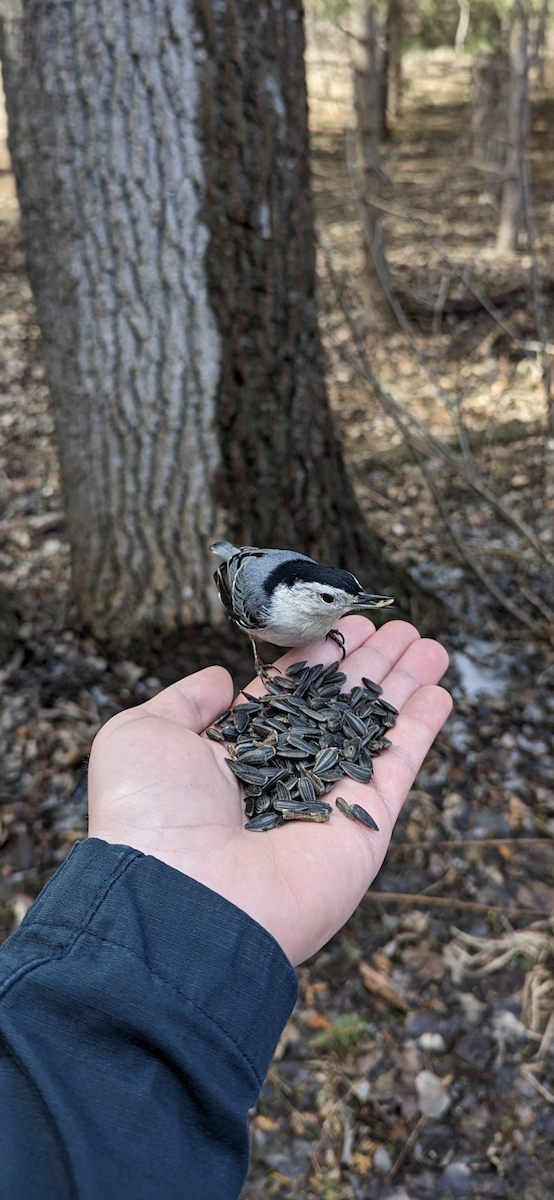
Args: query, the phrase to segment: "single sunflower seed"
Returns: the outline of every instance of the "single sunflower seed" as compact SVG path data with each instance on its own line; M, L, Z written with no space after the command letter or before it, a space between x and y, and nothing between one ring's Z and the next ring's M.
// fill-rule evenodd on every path
M267 812L255 817L245 825L245 829L249 831L267 831L278 827L283 824L283 817L277 812Z
M351 810L354 817L369 828L375 831L379 831L379 827L369 813L361 806L357 804L351 805Z
M302 660L294 663L289 666L286 671L286 675L292 678L296 676L301 673L306 666L307 660Z
M215 726L211 726L206 729L206 735L210 740L221 743L225 743L225 738L221 730Z
M316 803L316 796L313 784L308 777L299 778L298 785L298 791L302 800L309 803Z
M369 783L373 776L373 768L362 767L356 763L345 761L342 764L344 772L351 778L360 783Z

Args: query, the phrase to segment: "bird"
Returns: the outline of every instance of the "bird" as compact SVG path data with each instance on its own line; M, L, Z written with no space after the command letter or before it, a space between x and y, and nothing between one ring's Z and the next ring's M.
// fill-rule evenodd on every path
M266 641L279 646L303 646L325 637L334 641L345 655L344 636L335 627L337 621L352 611L383 608L394 604L394 598L365 592L355 576L346 570L319 564L316 560L291 550L232 545L229 541L217 541L209 547L211 551L224 560L213 574L220 598L234 624L250 638L257 675L264 680L274 665L262 663L256 643Z

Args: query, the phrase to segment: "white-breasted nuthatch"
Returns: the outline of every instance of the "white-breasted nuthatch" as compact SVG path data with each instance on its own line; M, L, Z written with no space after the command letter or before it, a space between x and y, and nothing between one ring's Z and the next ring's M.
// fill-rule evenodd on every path
M335 641L345 655L343 635L334 626L340 618L356 610L389 607L395 599L366 593L355 576L345 570L321 565L312 559L290 550L235 546L224 540L211 545L210 549L224 560L214 575L220 598L233 622L250 637L253 651L256 671L263 679L269 669L258 656L256 641L267 641L280 646L303 646L327 636Z

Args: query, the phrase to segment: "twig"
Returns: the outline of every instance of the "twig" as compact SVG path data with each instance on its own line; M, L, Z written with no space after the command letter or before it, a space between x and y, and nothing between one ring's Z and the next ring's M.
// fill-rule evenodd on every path
M445 848L455 848L488 846L493 847L497 846L526 845L534 846L540 844L551 845L550 838L546 837L513 838L467 839L449 839L433 842L428 841L400 842L390 844L388 854L393 850L402 850L425 849L433 850Z
M488 913L503 913L510 917L526 916L541 917L549 917L551 914L549 910L541 910L525 908L512 908L504 906L489 905L453 898L426 896L419 894L396 892L380 892L369 890L365 893L365 898L377 902L390 903L411 903L444 907L454 907L469 911Z
M403 405L382 387L380 380L371 367L360 335L350 309L345 300L342 288L331 261L329 250L318 235L317 240L323 254L331 281L354 342L359 358L340 347L339 351L370 383L387 414L392 418L409 445L415 444L413 436L405 426L410 426L428 449L448 463L455 472L467 483L469 487L480 495L518 531L548 565L552 565L552 561L537 535L517 514L511 511L500 496L496 495L489 485L478 478L463 461L458 461L445 445L424 427L420 421L405 409Z
M522 1065L521 1072L536 1091L549 1103L554 1105L554 1094L536 1079L533 1072L541 1064L527 1063Z
M539 597L527 587L523 585L520 585L520 591L525 598L538 609L549 623L554 623L554 611Z
M540 1062L546 1057L552 1041L554 1038L554 1011L552 1011L549 1018L540 1043L536 1056L536 1060Z
M430 1117L426 1113L422 1113L389 1172L386 1181L388 1184L394 1178L415 1142L420 1131L426 1124ZM442 1079L432 1095L429 1102L430 1107L440 1095L454 1080L455 1076L451 1074L446 1076Z
M439 336L442 317L450 284L451 276L449 272L442 272L439 289L435 303L433 307L433 321L432 330L435 337Z

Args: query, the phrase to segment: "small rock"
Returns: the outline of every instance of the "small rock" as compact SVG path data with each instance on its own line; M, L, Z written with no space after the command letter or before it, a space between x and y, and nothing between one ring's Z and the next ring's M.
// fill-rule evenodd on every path
M447 1087L442 1086L442 1079L430 1071L424 1070L417 1075L415 1082L419 1100L419 1106L422 1113L429 1117L439 1118L450 1108L451 1101Z
M17 929L21 923L27 912L33 904L33 899L27 895L20 893L14 897L11 906L14 919L14 925Z
M471 1184L471 1171L468 1165L463 1162L453 1162L446 1167L442 1177L441 1182L450 1195L461 1200L472 1193Z
M423 1050L436 1053L443 1053L447 1051L446 1043L442 1035L437 1032L423 1032L419 1039L419 1044Z
M127 687L133 688L138 681L145 673L145 668L130 661L122 661L113 665L112 669L117 678Z
M351 1090L353 1094L361 1103L365 1103L368 1099L371 1092L371 1085L368 1079L363 1078L352 1081Z
M390 1155L384 1146L380 1145L374 1153L373 1162L374 1168L384 1174L388 1174L392 1167L392 1160Z
M470 1024L475 1024L481 1020L485 1011L487 1006L482 1002L472 993L461 993L459 999L464 1011L466 1019Z
M10 531L9 540L21 550L28 550L31 545L31 540L29 532L25 529L21 529L15 528Z

